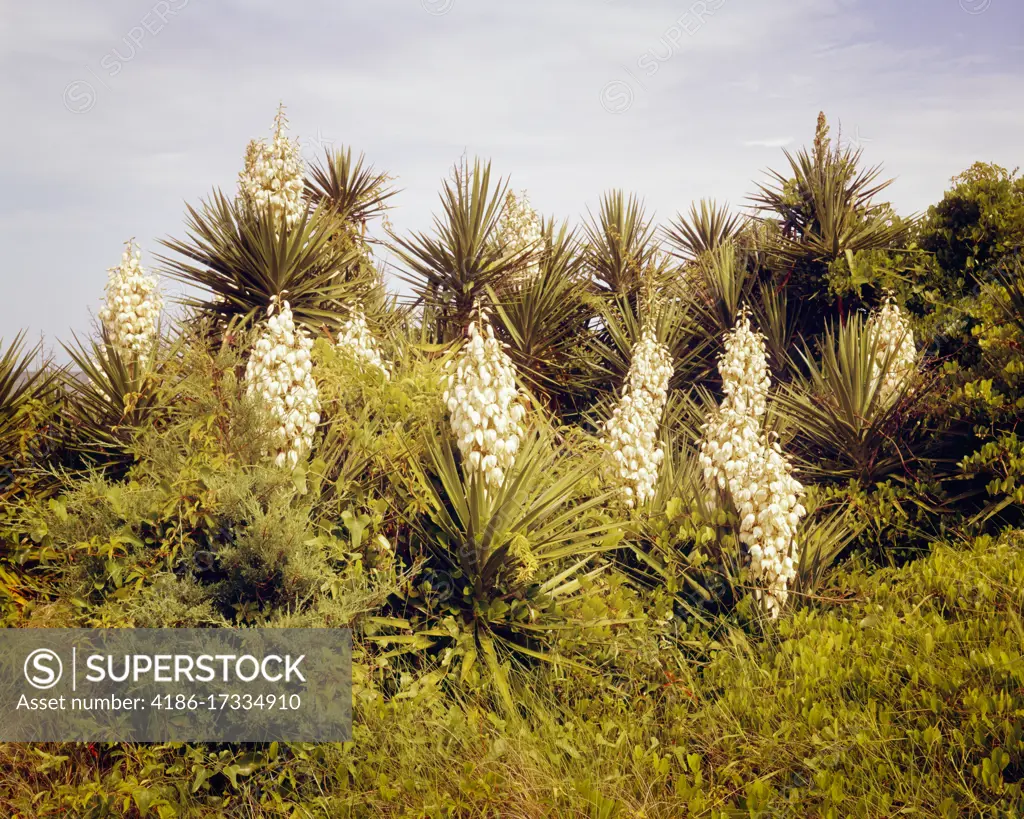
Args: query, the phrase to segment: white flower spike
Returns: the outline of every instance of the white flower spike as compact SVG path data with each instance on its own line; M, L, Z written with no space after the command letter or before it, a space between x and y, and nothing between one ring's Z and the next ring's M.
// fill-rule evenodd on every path
M463 459L463 467L468 476L480 474L488 488L498 488L514 464L516 455L524 435L522 424L526 409L516 385L516 373L513 363L494 334L485 310L477 304L468 332L468 338L454 360L449 362L444 399L450 414L451 426Z
M264 330L253 349L246 370L247 395L262 399L277 425L273 431L274 450L271 454L278 466L295 467L311 450L316 427L320 420L320 405L317 386L312 374L311 351L313 344L305 330L295 325L289 303L281 300L279 312L277 296L271 299Z
M273 138L269 146L264 139L252 140L247 147L244 170L239 175L239 197L248 211L282 221L289 230L300 220L306 209L304 197L304 170L298 143L284 135L288 127L282 104L275 117Z
M99 317L114 347L123 352L144 356L148 352L156 334L162 305L157 277L146 274L141 264L141 252L129 239L123 252L120 266L109 270L105 292L105 302L99 313Z
M881 306L871 313L867 323L868 330L875 335L876 350L875 359L878 375L881 379L880 392L880 401L885 405L896 396L904 385L915 373L917 366L917 353L914 336L908 319L896 303L892 295L887 293ZM888 360L888 370L883 370Z
M369 330L362 307L357 305L352 311L351 317L343 326L337 345L338 349L348 353L359 363L373 367L379 370L383 373L385 380L390 380L390 370L381 356L376 340Z
M641 339L633 348L632 358L623 393L604 428L606 446L621 487L621 496L628 507L642 505L654 496L658 473L664 454L659 444L659 430L667 399L669 382L673 373L671 355L667 347L658 341L653 331L649 329L643 332Z
M740 520L739 539L749 552L751 569L760 586L756 594L772 617L777 617L788 596L788 586L795 579L798 559L797 529L806 512L800 501L804 494L803 486L793 477L791 467L776 440L770 439L763 429L767 395L770 384L764 338L752 330L749 315L744 310L733 330L725 336L725 350L719 361L725 399L705 425L700 450L705 482L713 497L730 498Z
M498 226L498 230L502 243L512 252L517 253L537 244L542 236L540 217L530 204L526 190L522 190L518 196L511 189L506 196L506 201ZM539 274L539 262L534 258L511 278L510 283L516 286L520 286L533 280Z

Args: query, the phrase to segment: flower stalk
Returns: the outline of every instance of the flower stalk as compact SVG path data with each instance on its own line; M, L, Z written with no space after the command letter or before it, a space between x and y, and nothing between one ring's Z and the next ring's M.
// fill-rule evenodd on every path
M652 329L646 329L632 351L632 359L622 395L604 427L604 441L621 490L621 496L627 507L639 506L653 498L660 466L665 455L659 443L659 430L667 399L669 382L673 373L671 355L667 347L658 341Z
M797 529L806 511L801 503L804 488L792 474L792 468L775 436L767 433L763 426L770 383L764 337L751 328L749 313L743 309L733 330L726 334L724 351L719 362L725 398L704 426L700 452L705 482L715 503L719 498L731 503L740 519L739 538L749 557L751 571L758 585L755 595L771 617L777 617L787 600L789 587L795 578L798 559Z
M524 434L521 423L525 416L525 406L516 384L516 373L513 363L494 334L486 310L478 304L474 308L476 315L469 325L467 340L456 358L448 363L444 399L450 414L451 424L467 476L479 475L484 479L485 487L496 488L500 486L511 469Z
M317 385L312 375L311 351L313 342L304 329L295 325L289 303L274 296L271 301L263 331L256 343L247 365L245 377L248 395L262 400L275 424L272 434L274 449L270 454L276 465L294 467L311 451L315 432L320 419L320 404Z
M344 323L337 345L338 349L349 355L362 366L368 366L379 370L386 380L390 380L391 375L389 367L381 356L377 341L369 329L362 307L358 305L352 311L351 317Z
M157 331L162 302L157 277L147 274L141 263L141 250L129 239L122 254L121 265L109 270L105 293L105 302L99 313L100 320L112 345L120 352L142 357L149 351Z
M515 254L523 253L538 244L542 236L540 217L530 204L529 198L525 189L517 196L511 189L506 195L506 200L498 226L498 230L501 242L508 252ZM515 286L523 286L534 280L539 273L540 267L538 260L534 254L518 269L509 275L509 283Z
M875 337L875 350L876 379L880 381L880 401L887 405L899 392L916 371L918 358L914 336L908 317L899 307L891 294L887 294L881 306L870 314L867 324L868 329Z
M238 195L246 210L255 215L284 224L286 229L291 229L304 215L307 205L303 196L305 186L303 165L297 140L291 140L285 134L288 127L282 104L275 117L273 137L269 146L264 139L252 140L247 147L244 168L239 176Z

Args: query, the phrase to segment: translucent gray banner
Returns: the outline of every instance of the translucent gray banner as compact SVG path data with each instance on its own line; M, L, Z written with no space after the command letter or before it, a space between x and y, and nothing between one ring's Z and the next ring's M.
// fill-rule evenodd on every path
M253 629L0 629L0 741L121 741L144 742L185 741L236 742L288 741L351 741L351 631L347 629Z

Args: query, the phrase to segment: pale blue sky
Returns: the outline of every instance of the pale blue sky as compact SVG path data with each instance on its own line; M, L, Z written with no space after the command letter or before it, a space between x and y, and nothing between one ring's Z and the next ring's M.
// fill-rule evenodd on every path
M181 236L184 201L195 203L217 185L232 192L248 138L267 134L279 99L309 156L320 139L351 146L397 177L401 192L392 219L399 229L427 228L441 179L463 151L488 158L545 213L577 219L610 187L635 190L663 220L705 195L740 204L767 167L783 168L782 147L808 143L820 108L896 180L890 197L902 214L922 209L942 195L950 177L978 159L1015 167L1024 155L1024 8L1023 0L645 0L376 0L372 2L272 2L268 0L50 0L28 3L0 0L0 241L3 247L0 337L24 327L53 343L87 327L99 304L108 268L118 262L123 240L135 236L150 267L161 236Z

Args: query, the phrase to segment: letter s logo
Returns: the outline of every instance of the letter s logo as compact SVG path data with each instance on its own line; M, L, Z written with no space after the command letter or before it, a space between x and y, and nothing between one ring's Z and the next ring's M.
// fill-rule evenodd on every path
M52 649L42 648L32 651L27 657L24 664L24 672L26 680L35 688L41 690L50 689L60 681L63 671L62 663L58 655Z

